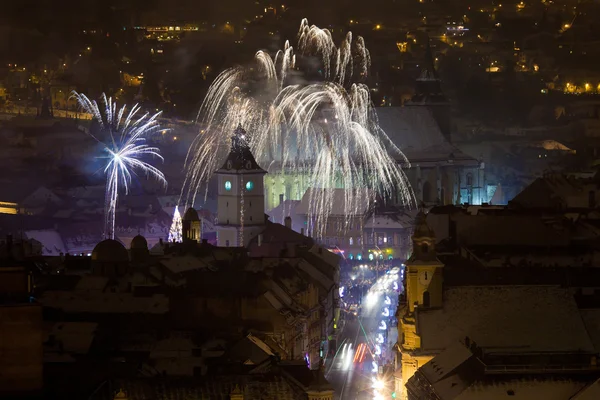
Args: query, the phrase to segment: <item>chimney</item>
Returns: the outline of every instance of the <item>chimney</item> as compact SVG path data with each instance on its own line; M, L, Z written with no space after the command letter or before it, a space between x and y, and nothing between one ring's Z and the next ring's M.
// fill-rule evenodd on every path
M258 246L260 247L262 244L263 239L263 235L262 233L258 235Z
M281 205L284 201L284 194L280 194L279 197L279 201Z
M284 220L284 225L285 223L286 228L291 229L292 229L292 220L290 216L286 216Z
M300 233L302 233L300 234L304 236L304 229L302 226L301 231Z

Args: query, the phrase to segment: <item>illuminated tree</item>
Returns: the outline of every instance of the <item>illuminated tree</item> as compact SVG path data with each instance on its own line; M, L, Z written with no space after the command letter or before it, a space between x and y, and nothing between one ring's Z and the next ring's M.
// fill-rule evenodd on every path
M175 207L172 223L169 233L168 240L170 242L182 242L182 219L178 210L178 207Z

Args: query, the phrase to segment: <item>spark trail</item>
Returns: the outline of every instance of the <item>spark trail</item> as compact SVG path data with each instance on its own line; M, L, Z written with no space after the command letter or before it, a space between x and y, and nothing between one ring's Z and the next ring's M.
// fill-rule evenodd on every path
M160 153L160 149L146 144L146 140L150 134L161 130L158 121L159 113L151 115L147 113L141 114L139 105L134 105L129 111L125 105L118 109L117 104L103 94L102 99L103 110L96 101L82 94L73 92L72 96L78 101L79 105L99 123L101 130L101 134L107 138L107 143L90 133L90 135L104 147L108 161L104 169L106 176L105 213L105 223L104 234L105 238L114 239L115 231L115 218L119 189L123 188L127 195L133 177L138 170L148 177L152 177L158 180L166 186L167 182L163 173L156 167L140 158L147 156L164 160Z
M219 166L230 147L230 135L240 123L249 134L251 149L259 164L273 175L286 177L305 175L311 188L308 215L308 230L315 237L323 237L328 218L333 210L346 216L346 229L351 217L372 206L377 195L387 198L397 191L400 201L409 206L414 204L414 195L405 175L399 166L398 161L409 162L381 129L371 102L369 89L363 82L369 74L370 56L362 37L353 38L352 33L347 34L339 47L335 45L330 30L310 26L305 18L300 25L296 52L287 40L283 49L272 56L264 51L257 51L252 66L231 68L221 73L212 84L199 111L198 119L203 129L190 148L186 160L187 177L181 200L188 204L193 203L197 194ZM343 199L334 201L334 188L345 188ZM305 76L317 76L316 80L307 83Z

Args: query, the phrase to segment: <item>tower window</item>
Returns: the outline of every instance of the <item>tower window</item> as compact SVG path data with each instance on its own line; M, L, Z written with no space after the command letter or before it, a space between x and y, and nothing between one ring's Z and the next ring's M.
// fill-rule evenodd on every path
M373 253L369 253L369 260L372 261L373 261L374 257Z
M358 261L362 260L362 255L363 254L359 253L357 255L357 260L360 260Z
M473 175L472 173L468 173L466 177L466 182L467 186L472 186L473 184Z
M254 188L254 185L252 181L247 181L245 187L246 185L246 190L250 191L251 190Z
M352 253L350 253L349 252L348 257L351 261L352 259L353 261L354 257Z
M226 191L230 191L232 187L231 181L226 181L224 185Z
M351 247L354 243L353 237L349 237L349 244Z
M423 294L423 306L428 307L430 306L430 293L427 291L426 290Z
M422 244L421 247L421 252L424 253L428 253L428 245L426 244Z

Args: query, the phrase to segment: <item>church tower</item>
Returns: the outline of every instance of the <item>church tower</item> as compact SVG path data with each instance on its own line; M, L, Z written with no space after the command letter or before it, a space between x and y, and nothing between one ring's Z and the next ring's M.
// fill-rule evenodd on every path
M417 331L417 325L416 321L419 310L436 307L442 307L443 278L442 274L443 264L438 260L435 250L435 235L426 222L426 215L422 210L417 216L413 236L413 251L411 257L406 263L406 305L403 309L398 323L402 361L401 376L397 377L395 386L397 391L403 392L403 385L414 375L415 371L434 357L430 354L422 354L421 349L421 339Z
M232 138L230 152L222 167L214 173L218 176L218 222L217 226L218 246L227 247L239 247L246 246L252 238L264 229L265 220L264 207L264 176L266 172L257 163L250 149L246 132L239 125Z
M439 77L435 68L434 59L430 45L429 39L427 39L426 49L420 76L417 78L416 83L415 93L411 100L405 104L408 107L426 107L432 114L446 140L451 143L451 130L450 103L442 91L441 79Z
M435 249L435 234L427 224L426 219L426 214L422 211L417 214L414 231L412 239L413 245L413 250L410 258L406 263L406 272L407 280L406 291L408 307L408 313L414 313L416 307L441 307L442 303L442 272L443 264L438 260Z

